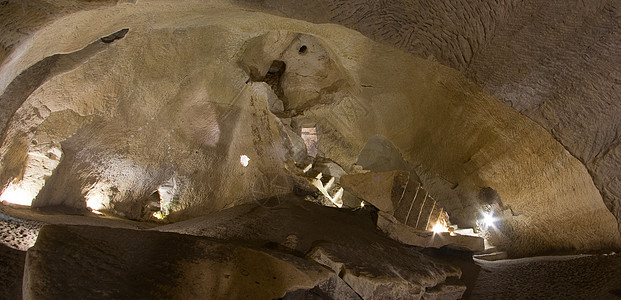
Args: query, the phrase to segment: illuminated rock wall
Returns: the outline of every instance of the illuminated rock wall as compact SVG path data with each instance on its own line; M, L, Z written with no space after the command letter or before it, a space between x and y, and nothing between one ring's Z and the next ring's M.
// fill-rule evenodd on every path
M398 150L436 200L448 211L453 222L472 227L478 215L480 190L489 187L497 192L505 209L493 241L516 256L558 250L587 251L621 246L617 226L586 168L543 128L486 93L457 71L374 42L356 32L336 25L317 25L235 8L189 2L179 5L161 1L148 2L125 3L77 12L57 19L17 43L0 67L2 116L11 116L4 127L0 176L3 186L28 178L29 168L40 166L38 177L46 180L33 205L37 206L60 205L83 207L91 200L93 206L132 218L144 217L156 191L160 194L160 210L172 211L176 219L203 214L272 194L274 190L256 188L281 185L280 191L291 188L284 162L294 157L284 137L287 125L294 131L309 124L317 128L318 153L335 161L350 172L368 140L383 135ZM284 115L270 113L272 93L260 79L276 59L288 65L280 79ZM166 203L158 190L173 181L177 195ZM37 148L40 140L61 144L62 155ZM125 37L106 44L98 39L128 27ZM32 154L58 160L53 173L53 163L30 163ZM240 163L241 154L251 158L246 168ZM31 86L28 93L19 93L21 86Z

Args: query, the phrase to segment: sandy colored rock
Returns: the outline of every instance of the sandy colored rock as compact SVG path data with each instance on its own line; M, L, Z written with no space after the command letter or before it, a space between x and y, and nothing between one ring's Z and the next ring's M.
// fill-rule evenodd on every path
M26 255L26 252L10 248L0 243L0 272L1 276L0 285L0 297L3 299L20 299L22 295L22 280Z
M379 173L372 172L357 174L346 175L341 177L340 183L343 188L357 197L369 202L382 211L389 213L394 213L397 205L398 198L393 196L393 188L399 189L396 177L403 174L407 177L407 173L400 171L392 171Z
M420 231L399 222L392 215L382 212L378 212L378 216L377 225L379 229L390 237L405 244L415 246L426 248L427 247L438 248L446 246L455 249L475 252L479 252L485 249L483 238L465 235L459 235L451 236L448 232L438 233L427 231Z
M101 297L122 299L155 298L187 299L192 298L245 298L270 299L283 297L287 292L302 289L311 289L321 282L328 281L333 273L311 262L286 254L262 251L204 238L168 233L138 231L103 227L48 225L42 229L36 245L28 251L24 278L24 299L56 299Z
M25 177L38 184L47 177L35 205L66 205L84 208L87 196L103 203L105 208L133 219L144 214L144 202L164 183L174 177L180 192L175 203L178 218L185 218L252 201L258 195L270 197L291 187L282 163L290 154L278 130L278 117L270 114L267 104L245 87L253 84L249 68L242 67L244 54L253 44L261 63L282 60L289 67L281 74L283 94L291 96L293 124L313 124L319 133L318 153L350 171L369 138L383 135L403 156L427 188L462 228L472 226L478 212L477 194L482 187L491 187L514 213L507 218L496 241L517 256L558 250L589 251L617 248L621 245L617 226L586 168L544 129L497 100L456 71L373 42L359 34L336 25L317 25L238 9L226 4L185 2L180 6L163 1L141 1L83 10L57 18L22 41L0 65L0 90L3 95L15 78L32 67L50 70L50 77L33 74L31 92L18 98L6 97L4 116L13 116L5 127L0 174L2 186ZM52 166L37 159L49 153L33 144L38 139L60 143L63 155L51 177L36 166ZM67 109L75 126L47 137L35 137L45 120ZM97 41L126 27L130 30L123 38L102 46ZM257 182L276 182L277 189L249 193ZM450 43L452 50L467 49L468 39L456 37L459 43ZM238 162L242 154L249 155L253 167L245 168ZM277 37L272 51L264 49L270 34ZM54 63L41 59L62 53L68 55ZM363 6L353 14L370 9L356 2L341 8ZM602 170L614 170L615 164L601 163ZM33 187L15 182L16 187Z
M255 205L244 205L225 210L212 215L160 227L155 230L176 232L228 240L237 240L249 245L263 245L267 242L271 247L305 255L340 274L344 281L365 299L392 297L402 297L406 295L423 295L427 287L431 288L445 283L448 277L460 278L461 274L459 269L438 259L434 260L409 247L400 244L388 238L375 229L372 210L361 209L353 212L341 209L324 207L299 199L290 198L279 206L271 209ZM457 281L452 283L459 285L462 293L465 288L461 282ZM346 266L347 271L341 274L341 265ZM396 288L394 295L388 290Z
M392 45L413 54L457 69L482 86L499 100L539 123L587 166L607 206L619 220L621 215L621 186L617 170L621 164L619 153L618 117L621 111L615 86L620 62L610 57L619 57L621 33L615 20L620 8L611 0L590 1L588 6L578 1L480 1L457 3L449 1L420 1L375 3L371 4L361 0L342 3L332 0L316 1L312 4L299 0L283 5L278 1L237 1L248 7L284 16L320 23L336 23L359 31L371 39Z
M440 265L436 265L420 256L409 255L405 252L394 252L389 249L382 249L381 245L371 245L373 247L389 251L388 255L380 261L374 260L362 262L369 254L364 248L346 249L339 245L333 244L331 245L318 245L308 253L308 257L340 274L345 282L364 299L400 299L404 298L421 299L426 299L426 291L440 285L450 277L458 280L461 275L461 271L448 269ZM459 283L453 286L455 290L445 289L443 293L440 288L432 297L439 297L443 299L459 299L467 288Z
M511 298L517 295L523 295L527 297L541 299L561 299L574 298L597 299L617 299L621 294L621 258L619 254L608 255L549 256L487 262L488 261L479 261L475 262L482 267L476 283L468 293L469 299L488 299Z

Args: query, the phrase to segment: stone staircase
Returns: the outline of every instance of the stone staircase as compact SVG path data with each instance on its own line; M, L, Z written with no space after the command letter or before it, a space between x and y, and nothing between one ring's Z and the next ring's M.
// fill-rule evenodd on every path
M409 171L390 171L389 172L373 173L374 172L348 175L340 177L340 183L346 191L372 204L379 209L377 224L378 228L392 238L405 244L423 247L439 248L446 246L450 248L478 253L485 249L484 240L474 234L460 234L453 232L449 232L449 218L446 212L422 186L422 184L410 178Z
M441 223L445 225L449 225L448 215L444 210L422 186L422 184L410 179L408 174L408 180L403 184L402 176L395 176L395 182L393 186L402 186L403 192L396 202L397 204L393 215L400 222L418 230L432 230L436 224ZM397 196L400 189L397 189Z
M439 224L445 228L449 225L448 215L444 210L435 200L422 186L422 184L410 178L409 172L405 171L388 171L390 172L372 173L365 173L348 175L341 178L341 184L348 191L360 198L371 203L381 210L388 213L392 214L396 220L417 230L426 231L432 231Z
M320 170L312 164L308 164L303 170L303 177L319 191L325 200L328 200L323 204L332 204L330 206L335 206L339 208L343 206L342 196L344 191L342 187L337 183L337 178L333 176L325 174Z

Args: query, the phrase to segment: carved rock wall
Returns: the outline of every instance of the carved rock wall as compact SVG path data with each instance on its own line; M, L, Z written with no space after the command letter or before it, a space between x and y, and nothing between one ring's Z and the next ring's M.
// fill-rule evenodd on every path
M507 0L503 1L483 0L458 2L452 1L346 1L342 0L298 1L285 5L273 0L257 2L238 0L240 4L282 15L317 22L334 22L359 31L374 40L389 44L416 55L457 69L482 86L496 98L537 122L549 132L573 155L585 164L603 198L606 205L621 223L621 146L621 102L619 96L621 69L621 5L613 0L577 1L521 1Z
M32 90L21 97L7 97L0 103L8 108L2 113L13 118L4 131L2 185L14 178L30 178L24 164L48 169L57 163L55 174L42 173L34 180L48 180L35 204L83 204L84 196L104 194L119 205L115 209L135 217L141 215L140 202L159 186L184 185L183 203L196 214L218 210L229 205L250 201L254 182L267 173L279 173L288 154L279 133L279 120L268 112L264 88L257 88L239 62L245 43L270 31L285 30L314 36L326 51L317 56L344 74L342 84L319 87L335 98L327 103L315 102L300 115L293 116L293 124L315 124L320 135L318 151L350 170L368 139L380 135L386 137L415 169L425 185L442 203L455 221L465 224L473 222L480 188L492 187L512 210L497 242L518 256L556 250L583 251L619 247L619 233L586 169L542 128L501 103L454 70L376 43L355 32L333 25L316 25L232 8L225 4L220 7L190 2L180 5L159 1L147 1L82 11L57 19L28 37L4 59L0 68L0 86L4 97L19 80L26 80ZM372 15L390 9L399 12L422 12L429 8L444 19L437 21L442 32L463 28L436 6L401 4L411 8L395 10L390 4L376 7L350 2L326 4L321 2L297 6L290 14L295 17L306 11L312 21L339 18L352 24L373 23L363 33L374 28L389 30L390 13L378 19ZM436 59L455 60L455 68L468 72L458 61L474 63L482 50L473 50L471 55L458 55L459 34L442 38L452 42L432 44L455 54L435 55ZM451 8L456 16L467 17L460 12L483 15L499 10L491 20L507 20L520 7L504 4L482 9ZM58 53L91 53L57 58L61 63L25 79L30 67ZM280 56L261 51L270 59L298 60L304 40L297 40ZM123 28L131 29L126 37L103 47L97 40ZM245 171L239 164L239 155L253 150L258 168ZM493 29L473 24L465 27L487 37ZM408 23L400 19L421 15L413 13L394 19L396 25ZM494 39L481 39L474 48L490 45ZM302 100L314 100L305 89L301 89ZM338 9L357 16L346 18ZM286 12L291 3L277 7ZM270 11L270 1L260 3ZM386 32L373 37L391 37ZM305 60L300 58L298 66L305 66ZM302 10L309 5L319 10Z

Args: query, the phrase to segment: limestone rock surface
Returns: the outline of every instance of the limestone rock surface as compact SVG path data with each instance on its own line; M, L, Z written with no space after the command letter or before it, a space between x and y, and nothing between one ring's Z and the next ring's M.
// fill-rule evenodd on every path
M390 237L405 244L421 247L427 247L438 248L448 246L455 249L475 252L479 252L485 250L484 242L483 238L474 236L462 235L457 234L453 236L448 233L436 233L428 231L420 231L401 223L391 215L383 212L378 212L378 216L377 225L379 229Z
M532 119L547 130L587 167L608 208L616 217L621 230L621 181L618 170L621 166L619 125L621 109L618 93L621 50L621 29L617 21L621 8L615 0L575 1L525 1L505 0L501 1L481 0L456 3L450 0L434 1L425 0L381 2L326 0L309 3L305 1L290 1L288 5L282 5L279 1L271 0L258 3L253 1L238 1L255 9L319 23L332 22L357 30L371 39L392 45L410 53L455 68L482 86L499 100Z
M398 204L396 202L399 198L394 196L393 189L398 192L399 186L397 176L408 176L408 174L401 171L393 171L389 172L377 173L372 172L348 175L341 177L341 186L359 198L369 202L382 211L390 213L394 213Z
M82 209L89 204L132 219L150 215L160 197L159 211L179 219L212 212L241 203L280 195L292 189L290 175L282 165L293 155L279 128L283 118L317 129L317 154L333 160L347 172L353 170L363 147L375 136L385 137L460 227L472 227L479 209L477 195L482 188L491 187L512 211L500 225L495 241L516 256L563 250L581 252L621 247L618 225L602 200L601 190L608 190L607 199L614 197L615 175L607 175L593 182L591 174L612 174L616 170L615 151L602 151L596 173L571 154L579 153L563 139L490 96L485 82L474 83L457 71L374 42L356 32L333 24L318 25L243 9L225 2L202 2L137 1L86 7L45 19L45 26L34 26L26 37L17 38L0 66L0 103L4 123L0 163L0 185L35 199L34 206L65 205ZM490 24L526 15L544 4L503 2L453 5L423 5L419 2L371 4L357 2L325 2L279 5L282 10L293 9L291 16L300 17L311 11L315 20L338 19L374 38L391 37L417 49L426 49L420 39L428 39L441 54L433 56L461 71L476 65L482 51L467 45L505 44L503 39L491 39L496 29L473 22L465 27L455 20L480 20L475 17L462 18L460 12L470 12L474 17L492 10ZM272 113L264 89L254 88L264 79L283 102L283 116ZM593 12L606 25L617 8L606 1ZM397 23L415 18L418 31L400 30L417 27L385 26L398 13ZM128 28L125 37L106 44L100 39ZM607 144L616 127L615 118L601 135ZM545 48L527 47L517 53L548 53ZM286 67L268 75L271 66L281 60ZM525 45L541 45L550 39L526 40ZM269 1L247 5L263 9L275 3ZM248 168L239 163L241 155L250 157ZM432 23L423 22L427 15L442 17ZM531 65L541 66L545 56L538 56ZM385 21L373 12L390 11ZM614 104L606 104L605 112L614 112ZM341 9L350 15L329 13ZM606 200L612 211L615 201ZM176 190L173 198L164 195ZM599 97L613 103L610 97Z
M22 280L26 255L26 252L14 249L0 243L0 272L2 279L0 282L0 298L5 299L20 299L22 295Z
M170 233L140 231L105 227L49 225L42 229L36 245L28 251L24 279L24 299L106 298L125 299L151 298L156 299L240 299L244 298L271 299L284 297L287 292L313 288L321 283L327 284L335 274L312 262L288 254L258 250L210 239ZM330 291L323 291L328 296L335 299L339 295L330 295Z
M344 249L340 244L324 245L320 244L308 253L308 257L340 274L345 282L364 299L397 299L410 298L414 299L455 298L461 298L467 287L454 281L450 288L444 283L438 284L439 278L442 282L460 278L462 273L458 270L444 270L433 265L413 263L411 256L404 253L390 251L390 249L382 249L381 245L373 244L369 246L374 250L369 251L364 247ZM374 257L373 252L378 251L389 250L381 260L368 258ZM427 296L427 291L435 288L439 291Z
M427 292L437 288L436 294L448 299L459 299L465 290L465 286L460 282L461 270L439 259L433 259L411 248L389 239L375 228L373 211L362 209L354 212L340 209L324 207L300 199L296 200L292 198L277 207L267 208L256 205L244 205L224 210L212 215L160 227L153 230L177 232L187 234L213 237L218 239L237 240L250 245L270 245L270 247L299 254L328 267L341 277L354 291L364 299L413 298L427 297Z

